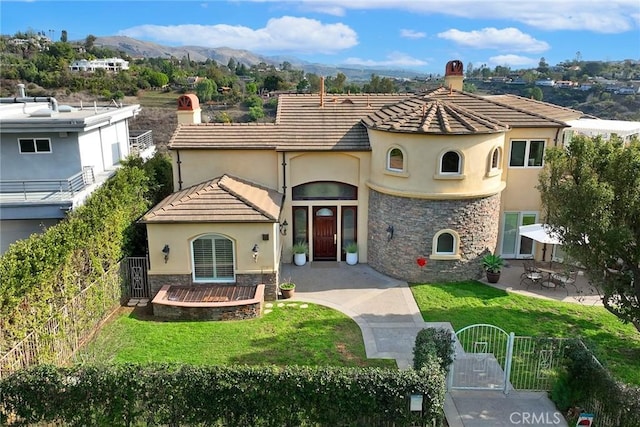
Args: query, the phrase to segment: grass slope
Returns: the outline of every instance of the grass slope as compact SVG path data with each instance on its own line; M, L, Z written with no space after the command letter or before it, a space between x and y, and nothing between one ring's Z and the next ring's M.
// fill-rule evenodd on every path
M321 306L309 304L303 309L300 304L281 304L272 307L273 311L257 319L241 321L159 321L151 315L125 309L102 329L92 342L85 346L77 356L78 361L95 362L176 362L202 365L206 364L217 365L245 364L254 365L268 364L285 365L316 365L396 367L395 361L367 359L360 329L355 322L340 312Z
M450 321L456 331L471 324L482 323L491 324L521 336L556 337L581 337L585 343L595 350L597 357L619 379L630 384L640 385L640 334L630 325L623 324L613 315L601 307L587 306L545 300L513 294L473 281L446 284L415 284L411 288L425 322Z

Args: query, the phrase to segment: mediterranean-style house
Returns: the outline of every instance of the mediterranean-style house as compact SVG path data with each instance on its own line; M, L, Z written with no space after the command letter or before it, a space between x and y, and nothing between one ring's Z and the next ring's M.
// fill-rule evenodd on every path
M309 262L343 261L346 244L357 242L360 261L387 275L412 282L457 280L480 277L482 255L493 251L507 258L540 257L542 251L533 240L519 236L519 226L545 220L536 186L546 147L561 145L567 121L580 119L582 112L512 95L482 96L464 92L462 61L450 61L446 67L445 86L422 94L324 94L281 94L275 123L200 124L200 109L196 95L186 94L178 100L178 127L170 142L176 192L151 209L141 220L147 226L150 261L149 279L152 297L162 285L211 283L266 284L266 299L275 299L281 263L291 263L293 243L307 242Z
M94 104L75 107L59 104L54 97L27 97L23 85L19 85L20 94L16 97L0 99L0 254L5 252L9 245L58 222L64 218L67 212L82 204L89 195L115 173L121 161L131 154L137 154L149 158L155 150L150 131L142 132L129 131L129 121L139 113L140 105L116 106L100 106Z

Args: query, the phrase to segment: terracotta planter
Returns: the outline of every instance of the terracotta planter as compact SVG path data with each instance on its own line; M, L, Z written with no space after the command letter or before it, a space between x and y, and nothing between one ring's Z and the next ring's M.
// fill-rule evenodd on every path
M281 289L282 298L285 299L289 299L293 297L295 292L295 288L293 289Z
M490 283L497 283L500 277L500 272L498 272L496 273L487 271L486 273L487 281Z

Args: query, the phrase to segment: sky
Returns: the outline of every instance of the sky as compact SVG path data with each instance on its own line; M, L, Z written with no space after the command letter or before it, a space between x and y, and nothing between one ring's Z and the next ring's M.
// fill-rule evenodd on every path
M640 60L640 0L493 0L294 0L288 1L266 0L170 1L156 0L64 1L32 0L22 1L0 0L0 32L8 36L20 31L42 31L56 41L60 39L61 31L66 29L69 41L82 40L88 35L103 36L121 35L169 46L200 46L244 49L266 56L284 55L315 63L353 67L372 66L442 74L447 60L459 59L466 65L495 67L500 65L516 69L536 67L542 57L551 65L574 59L594 61Z

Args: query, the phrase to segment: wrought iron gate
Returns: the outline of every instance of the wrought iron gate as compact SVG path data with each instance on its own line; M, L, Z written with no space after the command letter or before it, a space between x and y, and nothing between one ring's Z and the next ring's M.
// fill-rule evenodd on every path
M449 379L449 385L451 389L507 390L509 374L510 350L510 343L509 334L500 328L493 325L483 324L476 324L464 328L456 332L456 353Z
M147 257L127 257L125 265L126 273L125 271L126 288L129 298L150 298L150 292L148 283L147 272L149 268L149 262Z
M541 338L518 336L493 325L483 324L476 324L464 328L456 332L456 346L455 359L450 370L449 389L488 390L500 390L507 394L511 389L535 391L550 390L552 384L554 371L560 367L564 348L562 338Z

